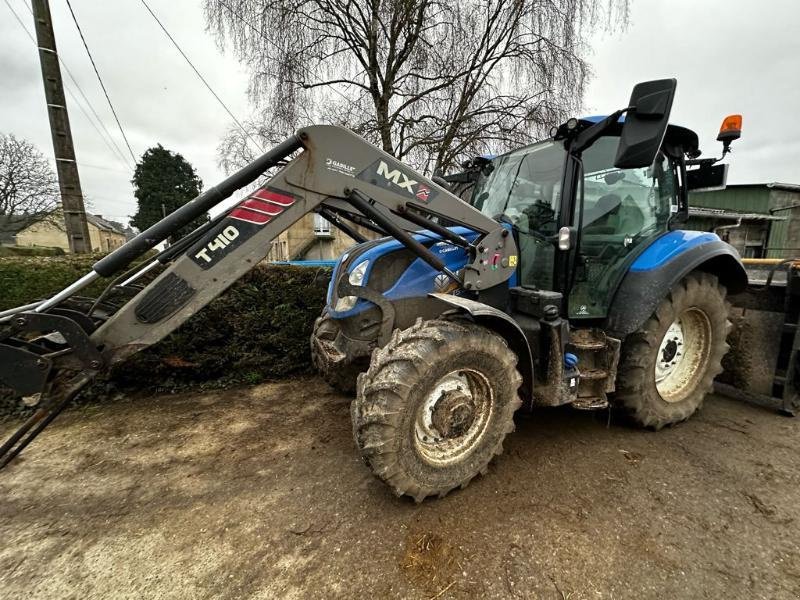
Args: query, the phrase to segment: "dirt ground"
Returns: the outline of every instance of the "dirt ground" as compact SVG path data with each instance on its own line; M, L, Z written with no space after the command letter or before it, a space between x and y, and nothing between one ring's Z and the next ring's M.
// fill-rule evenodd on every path
M334 394L316 377L231 391L129 399L111 405L83 407L65 414L0 477L0 596L6 598L554 598L800 598L800 422L716 397L689 423L653 434L608 421L608 415L554 409L521 419L493 467L464 490L418 505L395 497L369 473L356 454L351 435L347 398Z

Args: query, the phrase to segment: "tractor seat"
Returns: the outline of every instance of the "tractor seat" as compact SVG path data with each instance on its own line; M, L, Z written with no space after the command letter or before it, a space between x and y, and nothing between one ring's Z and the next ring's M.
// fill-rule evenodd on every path
M644 214L631 195L627 195L622 202L621 206L617 213L618 222L615 229L617 233L634 236L640 234L644 228L646 220Z
M619 196L615 194L606 194L597 200L593 206L585 211L583 219L583 228L585 233L590 234L604 234L615 233L616 229L613 224L609 222L611 216L616 214L620 207L622 202Z

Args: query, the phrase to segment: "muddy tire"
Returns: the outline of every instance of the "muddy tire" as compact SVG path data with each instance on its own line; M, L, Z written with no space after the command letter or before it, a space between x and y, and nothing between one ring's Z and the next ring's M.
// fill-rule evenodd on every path
M684 421L700 408L705 397L712 389L714 379L722 370L721 360L728 350L726 338L731 326L728 320L728 307L725 300L726 290L712 274L696 272L679 281L640 329L627 337L622 347L618 372L615 404L624 409L637 424L657 430L665 426Z
M322 313L315 321L310 341L312 362L316 369L327 383L335 389L346 394L351 394L355 392L357 378L360 373L366 370L369 360L365 357L353 358L343 355L335 346L336 339L340 332L339 325L328 314L327 309L323 309Z
M419 319L411 328L395 331L390 342L374 352L369 369L359 377L357 395L351 406L355 441L364 460L374 474L392 488L398 496L409 495L419 502L431 495L442 497L456 487L465 487L477 474L486 472L490 460L502 451L502 443L506 435L514 429L513 414L521 403L518 393L521 378L516 369L517 358L501 337L486 328L467 322Z

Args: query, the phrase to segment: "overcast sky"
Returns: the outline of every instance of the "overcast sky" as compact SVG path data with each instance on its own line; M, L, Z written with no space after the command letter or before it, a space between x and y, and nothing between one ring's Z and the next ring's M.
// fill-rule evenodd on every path
M672 120L697 131L706 157L720 152L715 137L722 118L731 112L744 114L743 138L735 143L728 183L781 181L800 184L800 118L800 34L800 0L702 0L632 0L631 23L625 31L594 36L589 59L595 72L585 100L586 114L606 113L624 105L636 81L675 76L679 81ZM225 178L217 164L217 145L232 121L163 34L139 0L71 1L136 157L157 142L182 154L194 165L207 187ZM0 131L32 140L49 156L52 152L37 51L6 5L0 2ZM232 56L222 53L205 27L200 0L152 0L148 2L231 111L242 120L250 112L246 97L247 73ZM84 192L95 212L122 222L135 211L130 168L108 148L69 94L68 104ZM130 158L96 80L64 0L50 0L59 53L130 163ZM32 19L26 0L7 0L32 33ZM67 74L62 72L68 88L79 95Z

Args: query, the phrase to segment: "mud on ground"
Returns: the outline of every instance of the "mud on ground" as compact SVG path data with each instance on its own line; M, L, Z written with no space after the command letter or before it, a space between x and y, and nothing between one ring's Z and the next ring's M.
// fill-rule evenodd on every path
M489 472L462 491L418 505L392 496L361 464L352 442L347 399L331 392L320 379L310 378L231 391L131 399L113 405L84 407L66 414L0 476L0 594L5 598L544 598L800 598L800 422L721 398L712 398L700 414L681 426L652 434L607 421L608 415L551 409L521 420Z

